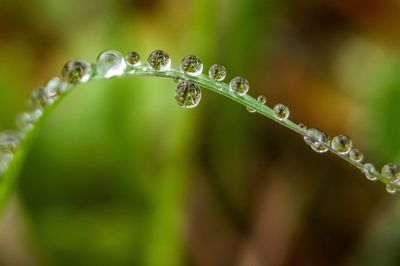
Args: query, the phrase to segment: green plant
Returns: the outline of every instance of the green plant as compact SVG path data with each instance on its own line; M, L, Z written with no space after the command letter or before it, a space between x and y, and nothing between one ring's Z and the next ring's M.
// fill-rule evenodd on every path
M131 51L125 58L117 51L108 50L103 52L99 55L95 66L82 60L71 60L64 67L62 71L62 79L54 78L43 87L33 91L29 99L29 110L21 114L17 119L17 131L6 131L0 135L0 173L3 177L3 182L0 187L0 204L3 206L13 186L18 175L18 171L31 144L38 132L42 121L50 114L52 109L78 84L87 82L91 79L98 79L116 77L141 76L148 76L170 78L178 82L175 99L182 108L193 108L198 104L201 98L200 86L222 95L245 106L250 113L257 112L290 129L301 135L306 143L316 152L321 153L330 152L343 159L363 172L369 180L374 181L379 180L385 185L388 192L393 193L400 189L400 167L395 164L385 164L380 174L372 163L363 163L364 155L357 149L353 147L352 139L344 135L335 136L332 140L325 133L313 128L308 128L303 124L297 124L289 119L289 108L282 104L278 104L271 108L265 105L266 97L261 95L256 99L248 95L249 85L248 81L241 77L234 77L229 84L223 82L226 75L225 67L218 65L213 65L210 69L208 75L202 74L203 65L199 58L193 55L185 57L182 61L180 67L171 66L171 61L167 53L161 50L153 51L146 62L141 62L139 54Z

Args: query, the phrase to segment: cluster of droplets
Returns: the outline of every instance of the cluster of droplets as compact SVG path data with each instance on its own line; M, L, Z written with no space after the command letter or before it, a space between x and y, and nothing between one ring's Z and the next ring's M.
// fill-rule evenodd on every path
M47 107L54 104L59 98L77 84L84 83L95 77L102 78L110 78L134 73L140 71L160 73L171 70L167 77L174 78L178 83L175 92L175 99L180 107L188 109L196 107L201 99L201 91L196 77L212 83L218 89L236 99L248 99L246 108L250 113L261 112L281 123L286 125L301 134L305 142L317 153L325 153L330 151L347 160L360 169L370 181L379 180L386 184L386 188L389 193L394 193L400 189L400 166L391 163L384 165L380 174L372 163L364 163L364 154L358 149L353 147L353 143L350 137L343 135L337 135L331 140L327 134L315 128L308 128L302 123L295 125L289 119L290 111L286 105L279 103L270 108L266 105L266 97L261 95L254 99L247 95L250 87L248 82L244 77L236 76L227 83L223 82L227 75L226 67L215 63L209 68L208 76L202 75L203 64L199 57L193 55L189 55L183 58L179 68L171 67L171 58L164 50L156 50L150 53L146 62L142 63L140 55L134 51L129 52L125 56L114 50L106 50L99 54L95 65L82 60L70 60L62 67L61 78L53 78L48 83L32 92L28 99L27 110L18 115L16 122L16 130L10 130L0 133L0 176L3 175L26 134L33 129ZM180 75L173 75L176 71L180 71Z

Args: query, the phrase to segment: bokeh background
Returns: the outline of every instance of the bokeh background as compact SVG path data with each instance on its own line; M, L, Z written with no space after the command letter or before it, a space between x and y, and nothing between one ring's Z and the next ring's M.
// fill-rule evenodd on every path
M317 155L294 133L259 115L248 113L243 106L204 90L202 102L193 110L180 109L173 98L175 83L170 80L138 77L96 81L80 86L59 105L44 125L24 165L17 189L9 201L0 226L0 265L12 266L49 265L155 265L243 266L282 265L400 265L400 198L386 193L383 186L367 181L359 171L333 155ZM136 49L144 60L153 49L165 49L176 66L185 55L196 54L203 60L206 69L215 63L226 65L229 79L241 74L251 82L251 95L266 95L268 104L285 103L290 107L292 120L325 130L331 136L341 133L353 136L355 146L366 152L367 161L376 162L379 167L386 162L400 162L400 2L387 0L197 0L113 0L86 1L76 0L0 0L0 129L12 128L15 115L23 110L28 93L59 73L64 63L71 58L82 58L94 62L98 53L111 47L125 53Z

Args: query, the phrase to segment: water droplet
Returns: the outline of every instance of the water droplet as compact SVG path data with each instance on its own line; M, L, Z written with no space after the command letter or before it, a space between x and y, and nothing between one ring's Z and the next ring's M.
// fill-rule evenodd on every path
M17 128L22 132L26 132L30 130L33 126L34 123L41 117L42 113L42 111L38 109L31 112L26 112L22 113L17 117L16 122Z
M338 135L333 138L331 143L331 147L340 154L344 155L349 153L352 147L352 140L348 136L342 135Z
M181 63L180 67L183 72L190 74L194 76L197 76L201 74L203 69L203 65L201 61L197 56L193 55L185 56Z
M216 64L214 64L209 70L209 77L218 81L223 81L225 79L227 72L226 73L226 68L224 66Z
M305 133L307 130L307 128L305 124L301 123L299 123L298 126L303 133Z
M0 152L3 153L14 153L19 145L20 143L20 137L18 133L13 131L6 131L0 134Z
M262 95L260 95L259 97L258 95L257 101L262 104L265 104L266 102L266 97ZM256 111L256 110L248 106L246 106L246 110L251 113L255 113Z
M60 95L64 93L68 88L68 83L65 82L60 79L61 78L56 77L49 80L49 81L44 88L44 91L47 97L50 98L56 98Z
M288 107L282 104L278 104L273 107L273 108L275 115L279 120L285 120L289 117L290 113Z
M264 95L260 95L259 97L258 95L257 101L262 104L265 104L266 102L266 97Z
M374 165L370 163L365 163L362 170L368 180L372 181L376 181L377 179L377 177L375 176L377 172L376 173L376 169Z
M361 163L362 162L364 158L364 154L362 152L355 148L354 148L350 151L349 155L350 159L355 162Z
M85 61L81 60L71 60L64 65L62 72L62 77L64 81L73 84L82 83L87 81L91 78L93 73L93 69L91 64Z
M400 169L399 165L391 163L390 163L383 166L381 171L381 175L386 179L392 183L398 182L400 179Z
M128 53L125 58L127 64L132 67L135 66L137 66L140 62L140 56L137 52L133 51L132 51Z
M242 96L246 94L248 92L249 88L249 84L247 80L241 77L234 77L230 82L230 91L237 93Z
M106 78L108 78L121 75L123 72L126 66L125 61L122 54L120 52L113 50L106 50L99 54L97 58L96 67L97 73L102 76Z
M386 191L390 194L395 194L397 190L396 191L396 187L392 184L386 184Z
M195 84L189 81L181 81L178 85L176 89L175 99L179 105L180 106L184 108L192 108L197 106L201 99L201 92L199 87Z
M152 69L161 71L166 70L170 67L171 63L171 61L169 55L164 51L160 50L156 50L151 53L148 59L148 63Z
M246 106L246 110L251 113L255 113L256 111L256 110L248 106Z
M303 138L304 140L315 152L320 153L324 153L328 151L329 149L325 146L329 146L330 140L330 138L324 133L318 130L319 129L309 128L311 129L307 129L305 136Z
M42 109L49 105L49 104L53 103L54 100L50 98L51 99L47 98L44 88L39 88L32 91L30 96L28 100L28 107L34 109Z
M0 176L4 176L3 175L7 169L10 161L11 161L12 157L13 157L12 154L8 153L0 153Z

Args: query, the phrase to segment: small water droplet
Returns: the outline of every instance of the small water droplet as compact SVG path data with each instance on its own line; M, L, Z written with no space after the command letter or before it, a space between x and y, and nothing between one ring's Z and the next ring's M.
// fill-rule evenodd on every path
M266 102L266 97L263 95L259 95L257 99L258 102L262 104L265 104Z
M13 155L9 153L0 153L0 176L3 176L6 171L8 167L9 163L13 157Z
M395 186L391 184L386 184L386 191L390 194L395 194L396 192L397 191Z
M31 112L27 112L21 113L18 117L17 115L16 124L18 129L22 132L26 132L30 130L33 126L34 123L41 117L42 113L42 111L38 109Z
M59 95L59 87L62 83L62 82L58 77L51 79L43 89L43 90L45 94L48 99L56 99Z
M305 133L307 130L307 128L305 124L301 123L299 123L298 126L303 133Z
M221 65L215 64L214 65L210 67L209 72L209 77L218 81L222 81L225 79L227 72L225 67Z
M182 71L191 75L196 76L200 75L201 74L203 69L203 65L201 61L197 56L193 55L189 55L189 56L184 57L182 61L180 66L181 70Z
M149 55L148 62L149 66L155 70L164 71L162 70L167 70L170 66L171 65L171 61L169 56L165 51L159 50L155 50Z
M12 131L5 131L0 134L0 152L3 153L14 153L18 147L20 143L20 138L19 133Z
M36 109L43 109L47 106L51 104L55 100L47 98L44 88L39 88L32 91L30 96L28 99L28 107L35 110Z
M381 175L390 182L393 183L400 181L400 169L399 165L391 163L384 165L381 170Z
M248 92L249 88L249 84L247 80L241 77L234 77L230 82L230 91L237 93L242 96L246 94Z
M113 50L106 50L99 54L97 58L96 67L97 73L102 76L106 78L108 78L121 75L123 72L126 66L125 61L122 54L120 52Z
M197 106L201 99L201 91L199 87L195 84L191 82L186 80L187 81L181 81L178 85L176 89L176 91L175 98L179 106L183 107L184 108L193 108Z
M349 155L350 159L355 162L360 163L362 162L364 158L364 154L362 152L355 148L354 148L350 151Z
M265 104L266 102L266 97L262 95L261 95L257 97L257 101L262 104ZM256 111L256 110L248 106L246 106L246 110L251 113L255 113Z
M317 129L311 128L307 129L306 133L303 138L304 140L315 152L320 153L324 153L328 151L329 149L325 146L329 146L330 140L329 136L322 132Z
M377 179L377 177L375 176L377 172L376 173L376 169L374 165L370 163L365 163L362 170L368 180L372 181L376 181Z
M93 73L93 69L91 64L85 61L81 60L71 60L64 65L62 72L62 77L64 81L73 84L82 83L86 82L91 78Z
M348 136L342 135L338 135L333 138L331 143L331 147L340 154L344 155L349 153L352 147L352 140Z
M256 111L256 110L248 106L246 106L246 110L251 113L255 113Z
M275 115L279 120L285 120L289 117L290 113L288 107L282 104L278 104L273 107L273 108Z
M125 58L127 64L132 67L137 66L140 62L140 57L139 53L135 52L136 51L132 51L128 53Z

